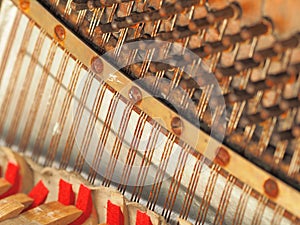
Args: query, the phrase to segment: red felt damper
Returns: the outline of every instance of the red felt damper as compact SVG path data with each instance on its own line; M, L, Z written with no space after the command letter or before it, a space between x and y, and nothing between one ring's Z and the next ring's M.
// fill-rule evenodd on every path
M76 203L76 207L81 210L83 211L80 217L75 220L75 221L70 224L72 225L80 225L84 223L90 216L92 211L93 205L92 197L91 194L91 190L85 186L81 184L79 190Z
M30 209L31 209L44 203L48 195L49 191L45 186L42 181L39 181L35 186L30 192L30 193L27 195L35 200L33 202L27 210Z
M124 225L124 217L120 207L114 204L109 201L107 203L107 219L106 223L109 225Z
M75 201L75 194L72 189L72 184L69 183L61 179L60 178L59 185L59 190L58 201L63 204L66 205L73 205Z
M5 175L5 179L12 185L10 189L6 192L4 194L0 195L0 199L3 198L4 198L13 194L15 194L19 191L20 187L20 177L21 179L19 172L20 169L19 166L10 162L9 162L7 166L7 169Z
M136 225L152 225L151 219L150 218L147 214L142 212L138 210L136 216Z

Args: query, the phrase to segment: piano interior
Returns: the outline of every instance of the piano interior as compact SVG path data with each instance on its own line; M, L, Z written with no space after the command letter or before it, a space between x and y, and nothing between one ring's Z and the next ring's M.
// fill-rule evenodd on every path
M300 1L285 0L47 0L0 0L0 172L0 224L98 224L117 225L210 224L295 225L300 223L300 18Z

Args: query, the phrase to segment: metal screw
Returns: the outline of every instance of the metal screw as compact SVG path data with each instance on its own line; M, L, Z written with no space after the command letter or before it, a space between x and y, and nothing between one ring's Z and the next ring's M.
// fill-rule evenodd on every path
M66 35L65 30L61 25L57 25L54 30L56 37L60 40L58 41L62 41L64 40Z
M93 72L97 73L98 74L102 73L103 71L104 66L102 60L98 57L94 57L93 59L92 57L91 64Z
M225 167L223 166L227 166L230 161L230 156L228 152L225 148L221 147L216 151L218 151L216 156L214 160L215 163L220 164L218 165Z
M272 179L270 178L265 181L263 186L266 194L269 196L273 198L276 198L277 197L279 193L279 189L277 183Z
M20 8L24 10L25 10L29 9L30 5L30 1L28 0L21 0L20 3Z
M133 86L129 89L128 94L129 98L131 101L132 102L135 104L139 103L142 99L142 94L139 88L135 86Z
M173 119L172 117L171 123L171 127L174 133L179 136L180 135L181 135L183 128L183 124L180 118L178 117L174 117Z

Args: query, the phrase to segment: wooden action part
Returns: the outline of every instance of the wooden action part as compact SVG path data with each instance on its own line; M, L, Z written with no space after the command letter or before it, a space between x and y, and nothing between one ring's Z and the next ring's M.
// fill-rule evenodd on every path
M12 185L5 179L4 178L0 178L0 195L4 194L6 192L10 189Z

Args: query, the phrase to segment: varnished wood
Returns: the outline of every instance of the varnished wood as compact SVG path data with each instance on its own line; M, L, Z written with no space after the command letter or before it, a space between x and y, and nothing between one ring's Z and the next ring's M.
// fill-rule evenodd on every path
M30 221L35 221L41 224L46 225L52 225L54 224L59 225L59 224L63 225L68 224L72 222L78 218L81 215L82 211L78 209L74 206L66 206L58 202L51 202L42 205L38 207L32 209L28 211L21 215Z
M14 200L24 205L25 208L29 207L30 205L33 201L34 200L27 195L23 193L18 193L16 194L15 194L5 198L5 200L11 201Z
M12 185L6 180L4 178L0 178L0 195L4 193L9 190Z
M0 221L4 221L4 220L18 216L22 211L25 208L24 205L19 202L12 199L3 199L1 200L0 201Z
M13 224L24 225L32 224L51 225L64 225L69 224L75 220L81 215L82 211L78 209L74 206L66 206L58 202L50 202L42 205L29 210L17 217L13 219L7 220L1 223L0 224L3 225Z

